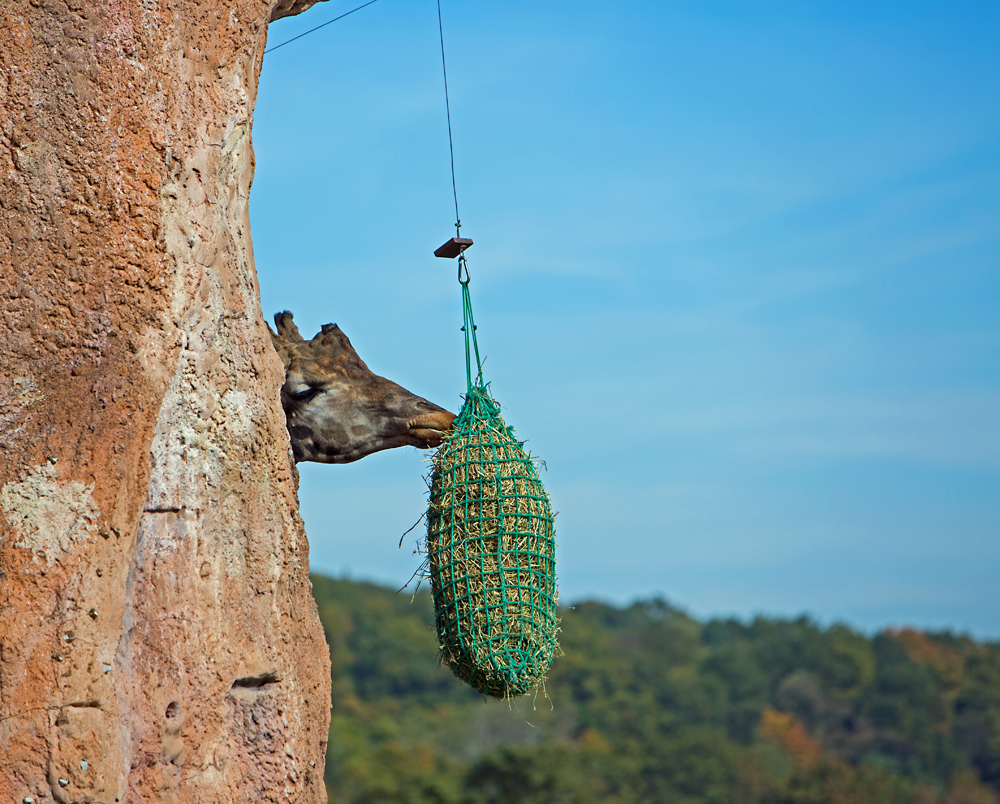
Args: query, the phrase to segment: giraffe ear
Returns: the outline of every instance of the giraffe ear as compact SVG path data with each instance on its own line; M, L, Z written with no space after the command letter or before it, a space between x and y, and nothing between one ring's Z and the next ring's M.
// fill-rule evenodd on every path
M287 310L276 314L274 317L278 335L289 341L302 341L304 340L294 323L292 313Z

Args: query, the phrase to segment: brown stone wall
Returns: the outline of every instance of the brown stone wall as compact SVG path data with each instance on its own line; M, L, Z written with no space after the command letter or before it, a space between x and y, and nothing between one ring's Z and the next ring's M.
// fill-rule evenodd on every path
M322 778L329 709L329 661L308 578L308 556L278 393L282 375L260 312L247 212L253 165L249 130L272 0L3 0L0 11L0 802L134 802L325 801ZM309 1L282 4L281 13L303 11Z

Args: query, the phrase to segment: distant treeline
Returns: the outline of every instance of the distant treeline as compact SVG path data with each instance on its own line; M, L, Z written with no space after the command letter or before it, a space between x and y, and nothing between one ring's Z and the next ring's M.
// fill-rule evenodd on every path
M563 655L555 661L545 694L509 702L485 701L438 664L431 600L427 591L412 596L370 584L313 576L314 592L332 653L333 708L326 776L331 802L376 804L633 804L1000 804L1000 646L946 633L888 631L870 638L841 625L823 629L808 619L698 622L659 599L619 608L596 602L561 610Z

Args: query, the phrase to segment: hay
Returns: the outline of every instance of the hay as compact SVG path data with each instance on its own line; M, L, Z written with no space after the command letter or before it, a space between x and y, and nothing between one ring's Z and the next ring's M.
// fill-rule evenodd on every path
M441 657L457 676L482 693L500 699L527 693L542 683L558 647L557 634L554 527L550 504L533 462L500 416L498 405L483 386L470 388L454 429L433 459L426 545Z

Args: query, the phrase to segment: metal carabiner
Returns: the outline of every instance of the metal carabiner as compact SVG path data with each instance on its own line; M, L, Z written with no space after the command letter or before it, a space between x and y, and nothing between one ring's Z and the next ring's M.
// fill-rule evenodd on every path
M458 281L463 285L469 285L470 279L467 263L463 253L458 256ZM464 281L463 278L463 269L464 271Z

